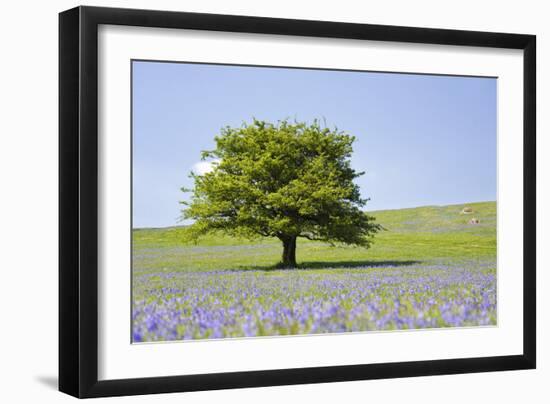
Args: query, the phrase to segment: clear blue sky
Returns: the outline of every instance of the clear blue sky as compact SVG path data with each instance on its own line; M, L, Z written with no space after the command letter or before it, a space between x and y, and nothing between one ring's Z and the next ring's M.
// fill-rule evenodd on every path
M496 200L496 79L463 77L255 67L146 62L133 61L133 227L162 227L176 224L182 206L177 202L188 197L180 191L181 186L192 187L188 174L200 159L200 151L214 148L213 139L223 125L237 126L253 117L271 121L287 118L310 121L316 118L325 118L328 126L335 126L357 137L352 161L355 168L367 173L357 181L364 197L371 197L366 210L372 210Z

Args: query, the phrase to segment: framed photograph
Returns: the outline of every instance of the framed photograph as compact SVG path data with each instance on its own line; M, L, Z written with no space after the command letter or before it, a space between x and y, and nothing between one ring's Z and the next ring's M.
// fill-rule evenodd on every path
M535 161L536 39L528 35L175 12L79 7L59 14L60 149L59 390L79 398L509 370L536 368L535 308Z

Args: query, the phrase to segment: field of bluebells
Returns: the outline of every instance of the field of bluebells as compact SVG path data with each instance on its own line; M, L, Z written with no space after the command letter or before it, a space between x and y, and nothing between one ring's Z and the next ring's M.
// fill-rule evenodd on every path
M280 246L275 240L245 241L215 235L196 245L182 245L178 240L179 228L135 230L133 257L133 342L142 342L193 339L244 337L446 327L462 327L495 325L497 316L496 284L496 203L470 204L480 224L468 225L470 217L460 216L460 206L408 209L396 211L376 212L376 217L388 230L380 235L371 249L337 247L306 241L298 246L299 269L283 270L273 267L280 253Z

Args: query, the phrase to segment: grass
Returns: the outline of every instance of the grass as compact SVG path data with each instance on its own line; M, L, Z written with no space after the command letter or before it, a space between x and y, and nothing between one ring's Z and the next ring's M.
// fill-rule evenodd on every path
M277 269L282 249L278 239L245 240L214 234L193 243L184 243L185 227L133 230L133 342L191 339L244 337L418 328L496 325L496 202L485 202L462 205L437 206L370 212L386 230L378 234L372 247L368 249L348 246L331 246L318 242L299 240L297 249L298 269ZM465 205L473 208L473 214L460 214ZM480 220L479 224L468 223L474 217Z
M457 205L420 207L416 208L370 212L386 230L378 234L372 247L368 249L345 246L332 246L299 238L297 249L297 260L301 268L316 268L336 266L357 266L374 265L378 262L395 263L413 261L438 261L489 258L496 257L496 202L483 202ZM273 269L280 259L282 248L279 239L263 239L253 240L237 239L218 234L206 236L196 244L183 242L185 227L173 227L162 229L137 229L133 231L133 272L137 274L159 271L203 271L241 269ZM464 215L460 213L464 206L471 206L474 214ZM467 222L473 217L480 219L480 224L472 225Z

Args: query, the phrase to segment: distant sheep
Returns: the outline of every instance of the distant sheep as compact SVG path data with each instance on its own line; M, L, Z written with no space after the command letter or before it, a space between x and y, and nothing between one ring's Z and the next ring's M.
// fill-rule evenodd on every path
M461 214L471 214L473 213L473 209L470 207L464 207L461 212Z

